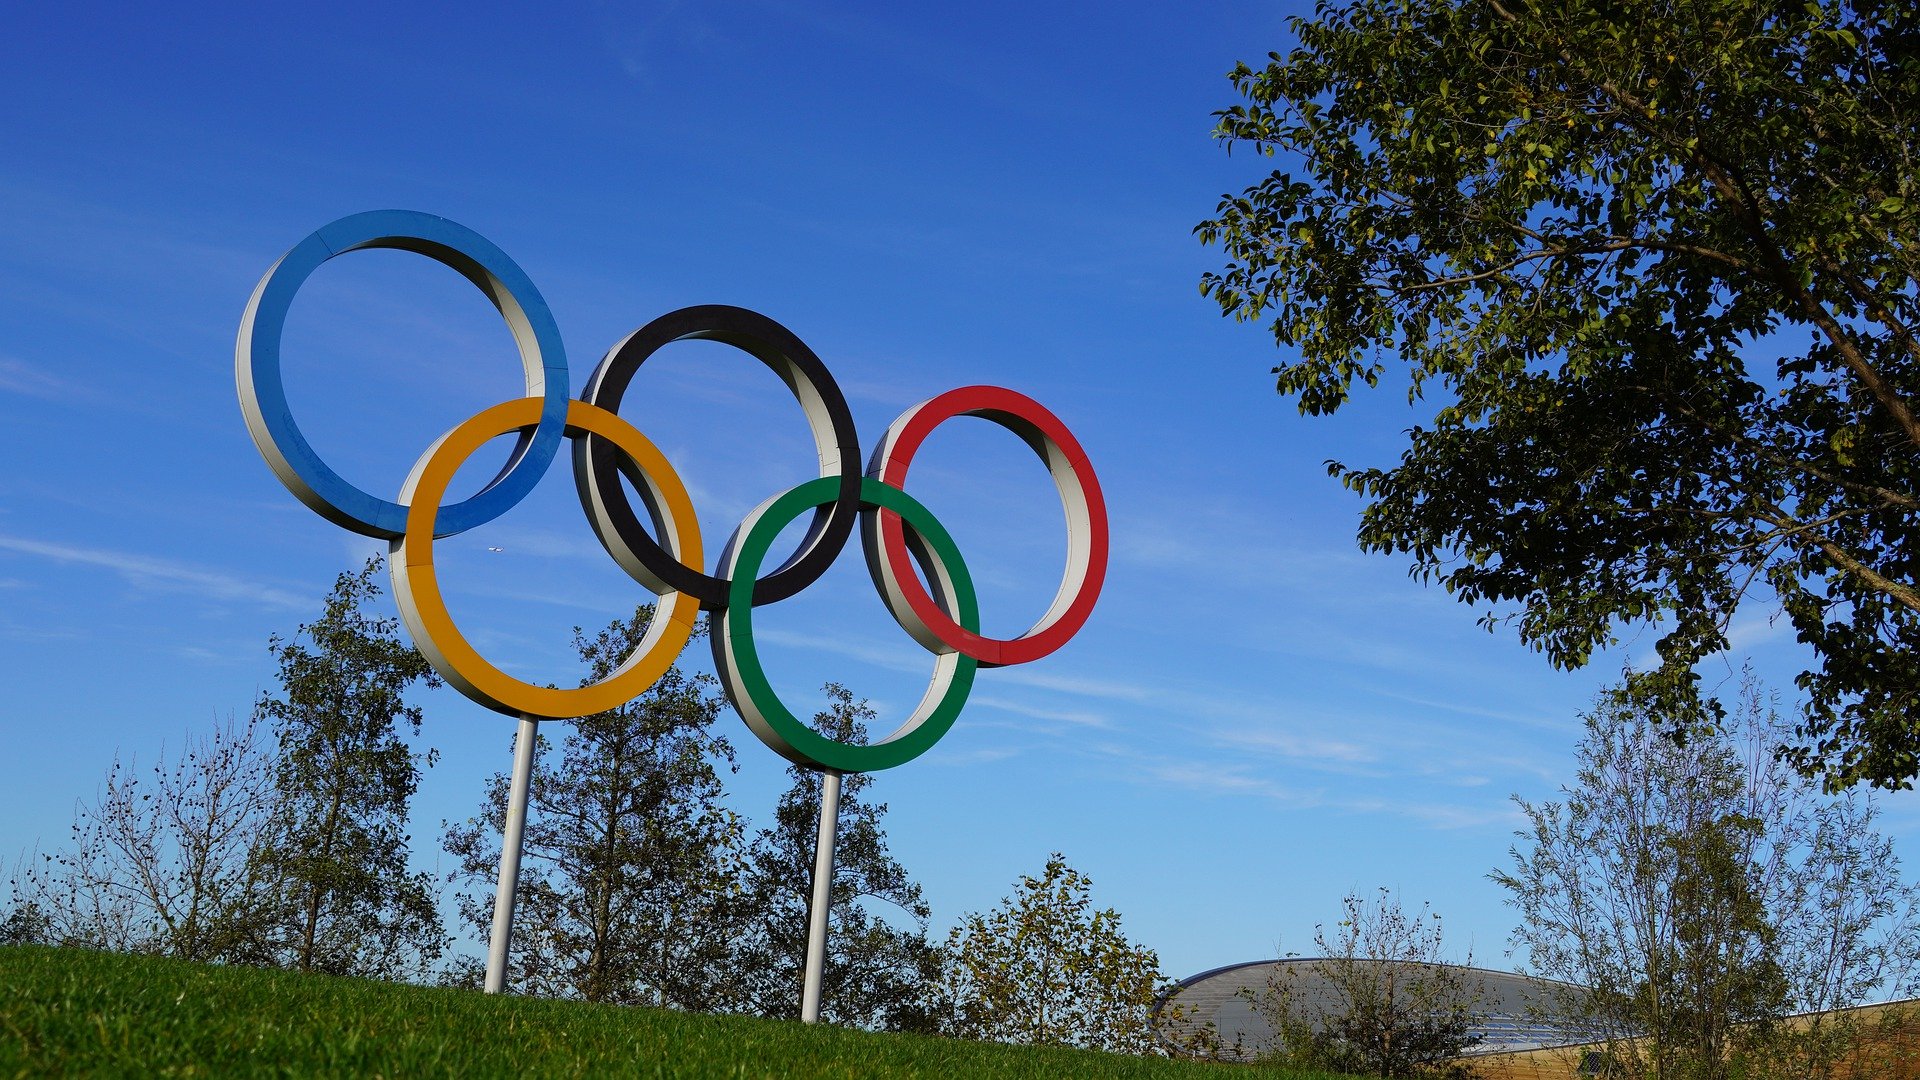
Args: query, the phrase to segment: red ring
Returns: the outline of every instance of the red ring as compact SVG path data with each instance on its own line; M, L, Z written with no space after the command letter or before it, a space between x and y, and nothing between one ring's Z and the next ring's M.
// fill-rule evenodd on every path
M1103 495L1087 455L1063 423L1046 408L1022 394L1001 387L971 386L950 390L906 411L888 428L869 462L868 475L902 490L911 459L933 428L955 416L976 416L995 422L1021 437L1049 467L1066 511L1069 539L1068 563L1060 590L1045 616L1024 634L1010 639L991 638L965 629L941 609L917 578L900 517L890 511L872 510L863 515L863 535L876 585L899 621L914 635L975 659L983 666L1004 666L1036 660L1055 651L1076 633L1092 610L1104 580L1109 550L1109 531ZM1076 553L1076 539L1086 548Z

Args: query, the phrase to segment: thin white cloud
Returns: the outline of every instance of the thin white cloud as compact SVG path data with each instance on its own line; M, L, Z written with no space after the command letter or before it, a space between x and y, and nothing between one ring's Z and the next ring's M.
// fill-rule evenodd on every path
M77 630L60 628L39 624L29 625L0 620L0 640L42 643L55 640L81 640L84 636Z
M1324 789L1299 789L1286 786L1243 765L1195 762L1163 761L1145 764L1138 778L1158 784L1209 794L1247 795L1264 798L1292 809L1309 809L1363 815L1390 815L1408 818L1436 829L1482 828L1493 825L1510 826L1520 821L1519 812L1506 802L1465 805L1412 798L1389 799L1328 797Z
M346 564L350 566L362 566L371 559L378 558L384 560L390 552L390 545L388 541L341 530L336 536L345 554ZM279 511L290 512L294 509L305 510L306 508L287 499L277 507Z
M189 645L175 645L166 647L164 651L187 661L205 664L226 664L234 662L233 654L226 654L202 647Z
M866 401L898 409L917 404L934 396L925 380L910 381L902 379L866 378L847 378L839 380L839 386L848 398ZM892 364L872 363L873 367L888 367ZM849 366L857 366L861 362L855 357Z
M621 600L601 592L593 592L571 587L560 591L547 591L482 584L462 586L460 593L468 596L519 603L558 607L570 610L590 612L603 619L621 617L632 612L623 608ZM635 584L632 598L635 606L644 603L652 603L654 598Z
M818 635L756 626L755 637L759 641L843 656L889 670L922 673L927 669L927 658L916 658L866 640L841 636ZM1116 682L1032 672L1017 668L998 668L981 676L996 683L1016 683L1069 695L1096 699L1141 702L1156 696L1148 688ZM1055 709L1015 702L1004 697L989 699L975 698L976 702L994 701L1000 708L1036 717L1093 726L1107 726L1104 716L1083 710Z
M972 695L971 702L976 707L996 709L1037 719L1056 721L1081 726L1105 728L1111 726L1111 721L1104 715L1083 710L1045 708L1006 698L979 694Z
M1506 755L1494 755L1477 758L1476 764L1483 767L1490 766L1530 775L1547 784L1556 784L1570 778L1571 773L1563 763L1543 758L1534 758Z
M1460 701L1437 700L1399 693L1387 688L1377 686L1370 689L1375 695L1391 700L1422 707L1517 724L1558 733L1577 731L1580 723L1572 716L1556 717L1538 714L1528 714L1484 708Z
M1269 728L1258 730L1236 727L1216 732L1216 738L1221 743L1242 748L1270 751L1288 758L1320 762L1334 762L1346 764L1361 764L1378 762L1379 755L1374 748L1357 743L1318 737L1293 731Z
M245 578L149 556L0 534L0 549L74 565L95 566L113 571L134 586L163 590L196 592L209 599L249 602L275 608L304 610L311 607L311 599Z
M1369 765L1380 761L1378 738L1368 743L1318 733L1324 731L1352 732L1371 729L1371 724L1356 727L1356 715L1348 714L1332 717L1292 706L1290 702L1268 693L1257 697L1233 697L1201 692L1167 694L1166 700L1194 720L1212 721L1201 727L1204 736L1215 745L1244 750L1250 749L1318 763L1321 767Z
M1144 776L1159 784L1212 794L1230 793L1259 795L1294 805L1309 805L1316 801L1315 796L1284 787L1267 778L1248 774L1244 769L1222 767L1218 765L1189 762L1166 762L1147 766Z
M923 759L931 764L943 766L971 766L996 762L1017 756L1018 751L1010 748L996 747L949 753L943 749Z
M1184 502L1164 513L1121 515L1113 524L1113 555L1116 560L1162 570L1188 570L1209 574L1221 567L1233 567L1239 585L1278 585L1320 593L1349 594L1362 584L1358 573L1380 564L1380 560L1348 548L1336 547L1319 538L1298 536L1274 516L1249 513L1243 506L1214 504L1195 507Z
M89 396L82 385L59 377L19 359L0 355L0 392L51 400L59 399L73 400Z
M1494 825L1511 826L1519 824L1523 819L1518 811L1506 803L1466 806L1445 803L1396 800L1358 800L1331 804L1353 812L1388 813L1409 817L1439 829L1481 828Z
M652 80L655 54L659 51L684 51L688 46L713 40L717 33L715 28L677 0L632 9L617 5L600 6L599 30L603 45L627 77L646 84Z
M894 652L872 644L846 638L801 633L771 628L755 627L754 636L761 643L769 642L791 647L810 649L844 656L890 670L901 671L925 671L926 662L908 662Z
M1249 796L1266 800L1289 810L1329 811L1358 815L1391 815L1408 818L1436 829L1478 828L1493 825L1512 826L1522 818L1508 800L1489 799L1464 804L1421 797L1419 785L1404 784L1395 788L1396 798L1356 797L1344 793L1355 788L1344 781L1337 788L1292 786L1276 778L1293 775L1259 763L1243 760L1208 760L1147 755L1131 748L1108 744L1092 748L1135 767L1121 772L1134 782L1181 789L1211 796Z
M1155 696L1154 691L1147 687L1109 680L1035 672L1014 668L1004 668L994 671L992 677L998 681L1016 683L1078 696L1125 701L1147 701Z
M1777 611L1764 616L1739 616L1734 619L1727 632L1730 653L1747 653L1757 646L1787 637L1792 631L1792 624Z
M573 559L603 561L608 558L606 551L583 526L572 532L523 526L501 525L489 530L484 539L484 546L492 553L510 556L549 559Z

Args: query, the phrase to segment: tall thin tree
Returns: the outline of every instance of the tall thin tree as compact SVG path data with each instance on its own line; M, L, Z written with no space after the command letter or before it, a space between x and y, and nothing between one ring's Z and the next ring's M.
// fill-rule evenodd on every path
M1055 851L1039 877L1023 875L1016 892L987 913L968 913L950 933L947 948L950 956L943 996L950 1010L949 1031L961 1037L1038 1045L1069 1045L1121 1053L1158 1054L1168 1049L1152 1030L1152 1010L1157 999L1168 989L1155 952L1126 938L1117 910L1093 908L1090 881Z
M822 1017L832 1023L892 1030L931 1030L935 1022L929 994L940 969L940 951L927 937L929 910L920 889L889 851L881 821L888 806L864 796L874 778L850 773L842 778L822 999ZM821 773L789 767L792 783L777 802L773 827L761 830L753 842L746 887L753 916L740 952L739 966L754 1011L770 1017L799 1017L822 785ZM837 741L863 743L875 711L841 685L828 683L829 707L813 716L813 729Z
M404 697L414 683L439 684L425 659L397 634L397 619L373 615L365 609L381 592L375 578L382 565L377 557L335 581L320 618L299 628L302 641L274 638L270 647L279 665L280 693L262 695L258 710L275 722L279 736L275 775L275 807L264 841L255 853L254 869L261 879L259 930L239 958L309 971L393 978L420 972L442 952L444 941L431 875L409 870L408 806L433 752L416 753L401 736L401 726L418 735L422 713Z
M730 960L740 904L738 881L746 825L724 805L721 773L734 770L734 749L713 728L722 704L711 677L675 668L637 699L617 709L568 721L556 762L543 735L532 778L508 982L525 994L709 1011L733 1009L739 1002ZM487 933L508 789L505 775L494 776L477 816L447 827L444 846L460 861L454 877L470 886L458 899L462 918L478 933ZM591 638L576 629L575 645L590 668L588 681L603 679L619 666L644 634L654 609L643 605L630 619L616 621Z
M1576 778L1556 802L1518 803L1527 820L1512 851L1514 869L1493 873L1523 920L1513 937L1538 973L1580 987L1563 1006L1613 1043L1616 1074L1624 1076L1818 1076L1831 1067L1859 1019L1838 1010L1878 995L1903 996L1920 986L1920 886L1902 881L1891 842L1876 829L1876 807L1864 793L1827 794L1773 754L1789 730L1773 700L1749 678L1723 728L1693 729L1684 747L1665 736L1648 700L1622 694L1605 696L1585 720ZM1792 1012L1809 1014L1804 1022L1775 1023Z

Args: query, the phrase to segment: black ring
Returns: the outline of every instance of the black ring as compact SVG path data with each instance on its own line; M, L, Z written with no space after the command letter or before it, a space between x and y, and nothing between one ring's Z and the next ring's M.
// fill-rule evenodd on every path
M668 342L714 339L753 355L781 378L806 412L821 461L821 475L840 478L837 500L816 510L806 534L792 558L754 584L753 604L776 602L798 593L823 575L841 551L859 517L861 457L850 409L825 365L796 335L770 318L747 309L724 305L703 305L676 310L653 320L616 345L597 366L581 398L615 414L635 373L648 358ZM604 547L617 562L651 587L690 594L708 611L726 608L730 581L686 566L664 549L643 526L619 480L622 456L610 441L591 435L573 441L576 487L588 519ZM660 519L643 484L639 489L651 520Z

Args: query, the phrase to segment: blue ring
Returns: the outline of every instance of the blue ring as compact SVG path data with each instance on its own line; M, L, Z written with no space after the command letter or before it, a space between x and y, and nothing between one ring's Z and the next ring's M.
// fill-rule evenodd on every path
M363 535L395 540L405 534L407 507L366 493L335 473L314 451L291 416L281 376L281 340L286 314L298 289L321 264L338 255L363 248L392 248L421 254L454 269L480 289L501 313L514 335L525 368L527 394L544 398L539 421L530 435L523 435L501 473L472 498L444 508L437 519L436 536L453 535L495 519L522 500L547 469L563 442L570 386L558 327L543 298L527 276L504 252L472 230L446 219L415 211L381 210L347 216L317 230L288 251L259 281L243 317L236 349L236 375L243 412L256 445L288 490L328 520Z

